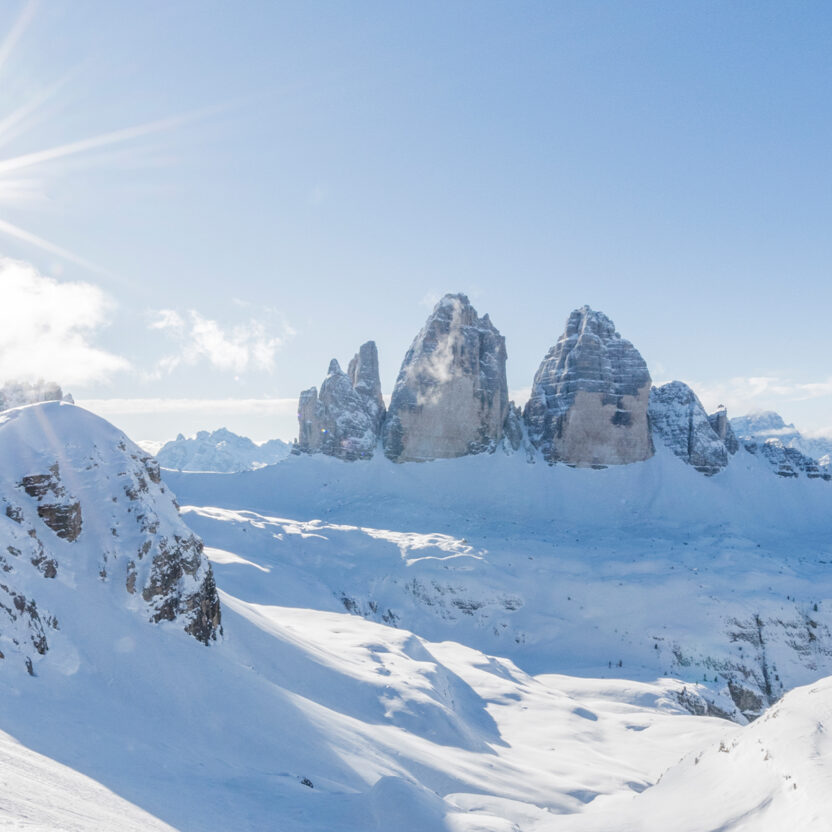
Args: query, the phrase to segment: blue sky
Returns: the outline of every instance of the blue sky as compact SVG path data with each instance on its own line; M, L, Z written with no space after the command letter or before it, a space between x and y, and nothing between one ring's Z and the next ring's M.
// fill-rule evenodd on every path
M487 311L507 339L509 386L521 395L572 308L587 303L608 313L645 356L655 381L679 378L693 384L708 406L724 402L735 412L772 407L805 429L832 429L829 309L832 305L832 7L825 3L696 3L96 2L53 0L0 5L0 254L28 264L0 274L26 302L7 307L0 375L49 375L141 440L225 425L260 438L294 436L294 399L301 388L320 383L331 356L345 364L363 340L378 341L384 389L391 390L403 354L439 294L466 291L481 314ZM8 160L135 127L95 146L16 167ZM40 348L25 351L30 332L41 333Z

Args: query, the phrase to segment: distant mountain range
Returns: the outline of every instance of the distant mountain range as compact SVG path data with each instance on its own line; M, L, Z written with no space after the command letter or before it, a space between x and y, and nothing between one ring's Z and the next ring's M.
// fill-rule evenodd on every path
M777 440L786 447L796 449L805 455L820 461L828 466L832 455L832 438L816 437L806 437L792 424L787 424L778 413L771 411L761 411L731 419L731 425L738 438L765 442L770 439Z
M187 438L180 433L176 439L164 444L155 454L160 465L164 468L181 471L195 471L229 473L252 470L279 462L287 457L291 450L291 445L276 438L259 445L249 439L222 428L211 432L199 431L195 437Z

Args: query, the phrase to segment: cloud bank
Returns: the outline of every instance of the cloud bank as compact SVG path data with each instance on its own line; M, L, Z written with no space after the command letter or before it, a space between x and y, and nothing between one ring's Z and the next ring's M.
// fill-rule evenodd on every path
M92 343L96 332L108 324L112 304L106 295L94 285L81 282L61 282L42 275L31 264L0 257L0 381L45 379L57 381L65 387L103 380L130 366L124 358L99 348Z

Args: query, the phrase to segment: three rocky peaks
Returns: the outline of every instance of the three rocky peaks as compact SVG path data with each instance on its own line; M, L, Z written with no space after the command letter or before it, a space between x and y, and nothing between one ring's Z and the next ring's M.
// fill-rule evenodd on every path
M481 318L464 294L447 294L440 300L405 354L387 411L381 393L377 348L373 341L363 344L345 374L334 358L319 392L311 388L300 393L298 453L322 453L347 460L371 458L381 440L384 455L396 462L425 461L494 451L500 445L539 451L546 461L578 467L602 467L644 461L654 455L654 436L695 469L708 476L720 472L739 447L723 407L709 415L691 388L677 381L654 388L646 363L632 343L620 336L609 317L584 305L570 314L563 334L545 356L533 380L530 397L522 412L508 397L505 340L486 314ZM777 455L777 448L764 448L766 456ZM783 460L784 465L795 467L795 460ZM796 468L811 475L806 466ZM769 459L776 468L781 461Z

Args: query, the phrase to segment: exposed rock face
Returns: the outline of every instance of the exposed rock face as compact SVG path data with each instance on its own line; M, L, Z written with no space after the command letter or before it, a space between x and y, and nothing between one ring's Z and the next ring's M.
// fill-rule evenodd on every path
M170 621L201 642L208 644L220 634L220 606L211 568L204 555L202 543L181 521L175 501L161 480L158 463L109 424L79 408L55 401L6 412L0 419L0 457L5 462L0 472L0 658L20 653L30 674L49 648L50 631L58 630L58 616L68 627L100 602L110 604L121 596L126 610L132 609L151 622ZM44 580L59 577L66 571L69 583L65 593L45 590ZM102 590L101 583L113 585L112 591Z
M651 390L649 409L649 416L654 433L679 457L698 471L712 477L728 464L728 453L725 442L717 435L707 414L693 390L687 385L677 380Z
M321 450L323 410L318 398L316 388L312 387L300 393L298 408L299 431L298 440L298 450L309 453L315 453Z
M644 360L632 344L617 333L613 323L606 315L584 306L570 314L564 333L546 355L535 376L530 399L523 412L531 441L549 462L561 461L573 466L600 466L643 461L654 453L647 414L651 380Z
M299 422L298 451L310 453L320 452L346 460L370 458L376 447L385 413L378 371L378 358L375 342L366 342L349 364L349 375L343 372L337 360L333 359L330 364L328 374L321 386L320 395L314 387L301 393L298 412Z
M739 448L739 444L728 417L726 407L720 406L715 413L709 414L708 419L714 431L724 444L729 454L736 454Z
M493 450L502 438L509 407L505 368L506 356L505 340L486 315L480 318L464 294L449 294L442 298L409 348L397 379L383 433L384 453L392 460L399 462L451 458Z
M518 451L523 443L523 424L522 413L519 407L510 401L508 411L504 425L504 436L505 440L513 450Z
M80 502L67 495L66 489L62 484L59 464L56 461L47 474L24 476L19 484L29 496L37 501L37 512L46 525L60 537L74 542L82 532L82 515Z
M354 390L364 403L365 409L372 420L376 435L380 436L382 426L386 413L386 409L382 395L379 372L378 354L375 342L369 341L362 345L348 366L348 375Z

